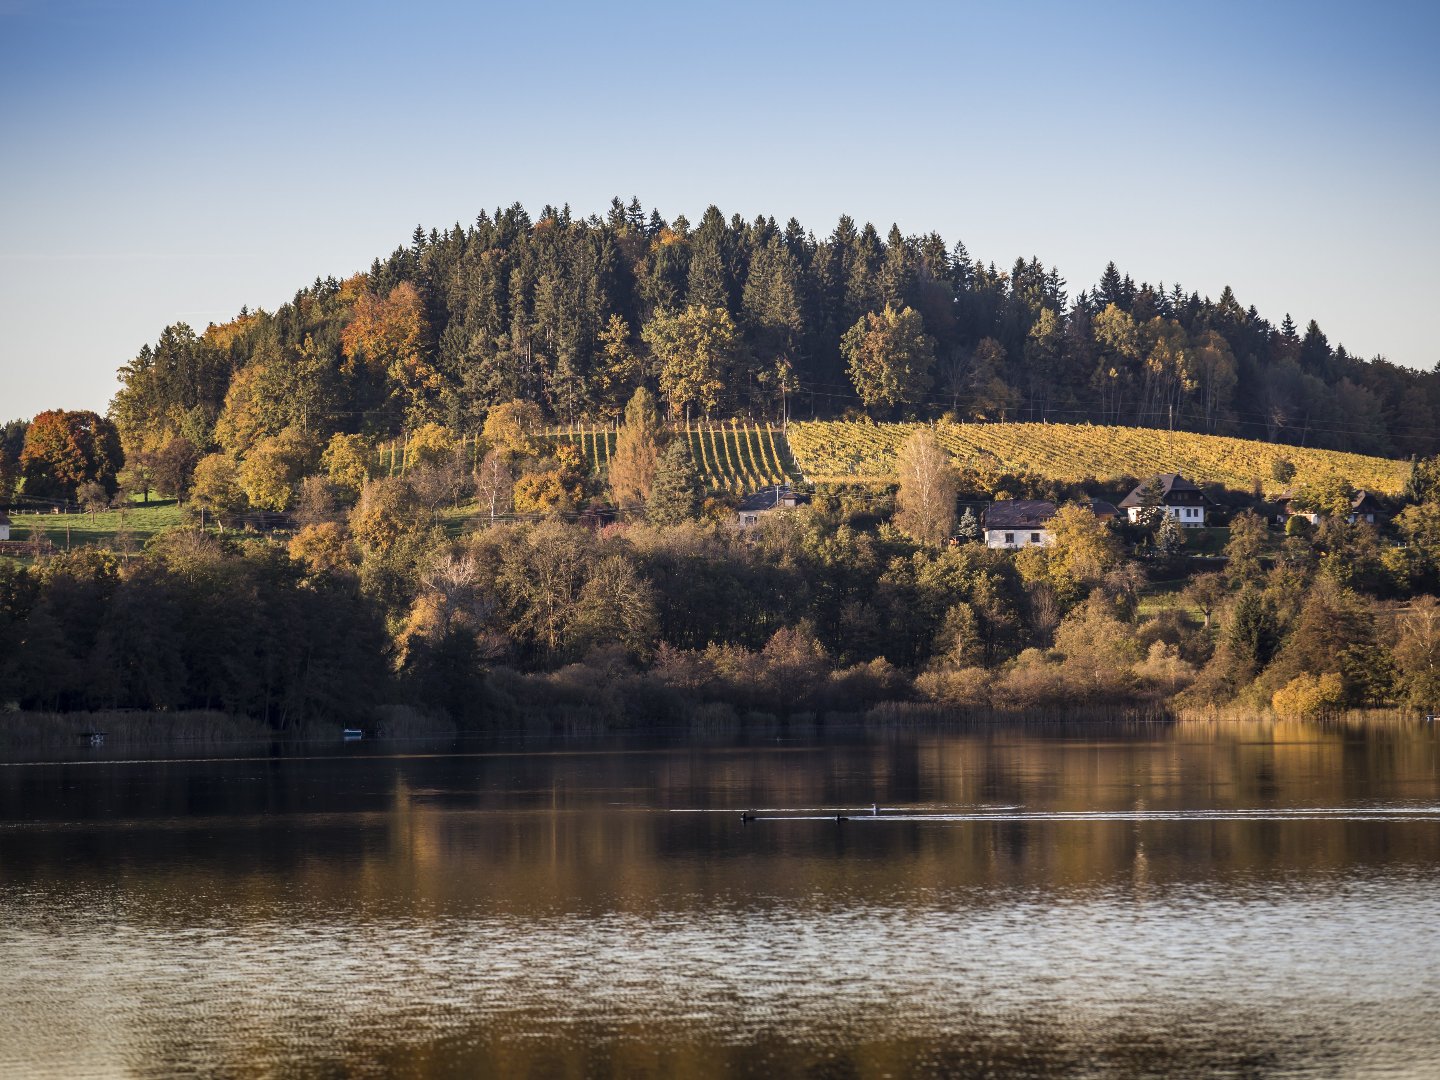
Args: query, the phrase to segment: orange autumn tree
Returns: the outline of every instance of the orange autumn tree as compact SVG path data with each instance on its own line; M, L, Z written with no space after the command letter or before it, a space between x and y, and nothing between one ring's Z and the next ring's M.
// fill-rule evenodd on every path
M90 482L99 483L108 493L116 490L116 474L125 462L118 431L110 420L87 410L48 410L37 415L28 427L18 462L27 496L73 498L78 486Z
M389 384L390 390L404 402L409 422L420 422L432 418L432 398L443 386L443 377L431 361L426 344L424 304L414 285L404 281L383 298L370 291L362 292L356 299L352 318L342 331L341 341L346 360L341 370L348 375L364 375Z

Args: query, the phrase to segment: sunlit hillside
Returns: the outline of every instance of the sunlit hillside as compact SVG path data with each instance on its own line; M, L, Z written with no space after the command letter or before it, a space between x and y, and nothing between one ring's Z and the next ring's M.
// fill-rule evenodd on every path
M1288 486L1276 477L1275 464L1286 460L1295 466L1294 486L1337 477L1355 486L1392 494L1401 491L1410 473L1410 462L1225 437L1147 428L1031 423L938 424L935 429L941 441L960 463L984 473L1028 473L1066 483L1111 480L1177 470L1195 481L1248 491L1257 483L1269 495ZM896 454L907 436L919 425L858 422L805 422L790 424L787 438L797 466L809 482L884 482L892 478Z

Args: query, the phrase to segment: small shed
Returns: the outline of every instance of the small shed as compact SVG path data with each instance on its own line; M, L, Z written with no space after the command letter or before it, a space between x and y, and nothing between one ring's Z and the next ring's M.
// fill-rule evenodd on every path
M772 485L742 498L736 508L736 522L741 529L755 528L766 514L783 509L793 509L810 503L810 496L793 490L789 485Z

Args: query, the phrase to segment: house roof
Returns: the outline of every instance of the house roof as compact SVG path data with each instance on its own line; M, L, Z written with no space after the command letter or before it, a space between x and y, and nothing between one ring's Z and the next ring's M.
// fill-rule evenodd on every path
M1378 499L1366 489L1357 489L1351 504L1352 510L1357 511L1376 512L1382 509Z
M1100 499L1092 498L1088 500L1088 504L1093 514L1100 519L1119 517L1119 511L1115 505Z
M0 513L0 525L9 526L12 524L11 519L3 513Z
M1201 489L1178 473L1169 473L1150 478L1159 481L1161 489L1161 504L1169 505L1169 497L1175 492L1191 492L1200 493ZM1151 480L1146 480L1134 488L1119 505L1122 508L1137 507L1143 505L1142 491Z
M984 526L987 530L1000 529L1031 529L1044 527L1056 512L1056 504L1046 500L1000 500L992 503L984 512Z
M788 485L773 485L741 498L736 507L738 512L757 512L771 510L786 506L806 505L811 499L808 495L796 492Z

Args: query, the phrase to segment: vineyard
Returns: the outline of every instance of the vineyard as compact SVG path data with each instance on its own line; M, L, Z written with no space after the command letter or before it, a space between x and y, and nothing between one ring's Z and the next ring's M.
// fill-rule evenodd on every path
M940 441L960 465L984 477L1024 475L1062 483L1105 482L1177 470L1192 480L1248 491L1258 484L1267 495L1287 486L1274 478L1275 463L1286 459L1296 468L1292 486L1334 478L1381 493L1396 494L1404 487L1411 468L1406 461L1159 429L1035 423L938 424L933 427ZM770 485L803 479L813 483L885 483L893 481L896 456L905 439L919 425L860 422L797 422L784 429L733 420L676 425L671 431L687 441L705 486L713 493L746 494ZM548 429L538 435L542 443L576 445L596 476L606 475L617 437L616 427L578 424ZM412 467L401 439L378 447L379 468L392 476ZM454 443L473 465L481 453L480 441L467 435Z
M738 420L719 422L695 423L674 426L673 432L687 441L704 484L712 492L744 494L800 477L791 456L782 430ZM596 475L602 475L607 471L617 435L615 430L577 425L550 430L541 435L544 439L578 446Z
M676 425L671 431L688 442L694 461L707 489L715 493L744 494L800 478L782 430L739 420ZM618 431L612 426L578 424L544 430L538 437L542 443L576 445L596 476L607 474ZM414 465L403 440L394 440L378 447L378 467L387 475L401 475ZM455 445L473 466L481 451L479 440L468 436L456 439Z
M1113 480L1175 470L1198 482L1219 484L1235 490L1249 490L1257 483L1270 495L1287 486L1273 478L1275 463L1286 459L1295 466L1294 485L1337 477L1359 487L1390 494L1399 493L1410 473L1409 462L1218 436L1142 428L1032 423L941 424L934 426L939 440L961 465L991 475L1024 473L1064 483ZM904 441L918 425L856 422L808 422L789 425L789 445L799 469L810 482L886 482L892 480L896 456Z

